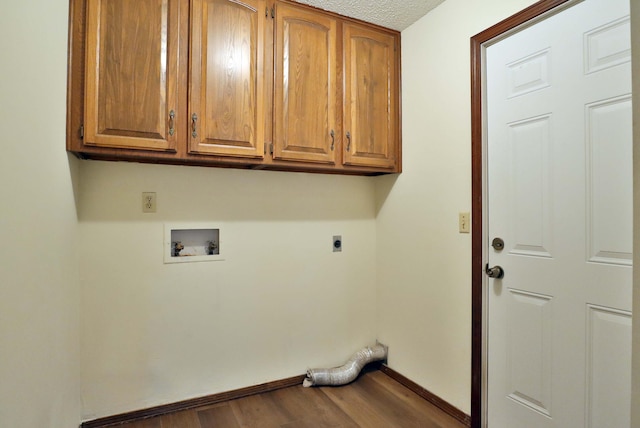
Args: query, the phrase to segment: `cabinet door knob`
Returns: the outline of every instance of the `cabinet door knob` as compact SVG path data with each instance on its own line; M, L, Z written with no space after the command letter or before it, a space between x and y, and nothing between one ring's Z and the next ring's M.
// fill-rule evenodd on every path
M335 150L334 149L335 141L335 134L333 128L330 133L330 135L332 140L331 147L331 151Z
M175 131L175 111L173 110L171 110L169 114L169 135L172 136L174 135Z
M347 144L346 151L348 152L350 151L351 141L351 135L349 131L346 132Z
M192 116L192 137L195 138L197 137L197 122L198 118L196 113L193 113Z

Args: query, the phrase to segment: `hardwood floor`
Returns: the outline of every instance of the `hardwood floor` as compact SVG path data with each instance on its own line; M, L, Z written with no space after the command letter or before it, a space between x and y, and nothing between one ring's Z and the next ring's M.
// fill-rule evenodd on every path
M125 424L118 426L124 428L305 428L339 427L386 428L394 427L403 428L415 427L426 428L461 428L466 426L450 416L382 372L377 370L364 373L354 382L345 386L304 388L300 385L217 404L174 413Z

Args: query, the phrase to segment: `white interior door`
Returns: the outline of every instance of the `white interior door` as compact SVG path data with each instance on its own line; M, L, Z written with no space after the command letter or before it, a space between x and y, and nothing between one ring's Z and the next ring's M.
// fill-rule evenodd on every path
M504 268L504 278L487 278L488 308L488 424L489 428L596 427L629 427L631 379L632 134L629 0L584 0L490 46L486 49L487 121L487 168L488 264ZM490 244L495 237L504 239L504 250L494 249Z

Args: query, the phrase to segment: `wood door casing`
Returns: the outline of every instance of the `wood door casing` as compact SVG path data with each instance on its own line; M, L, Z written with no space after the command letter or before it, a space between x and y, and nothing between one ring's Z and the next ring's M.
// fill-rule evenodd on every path
M543 15L555 13L569 4L571 0L541 0L470 38L471 88L472 169L472 379L471 404L472 428L480 428L486 424L486 367L485 341L487 333L487 310L485 298L486 288L484 284L485 275L484 270L485 264L484 247L486 243L486 226L487 218L484 205L487 193L484 187L484 175L487 162L483 138L486 132L486 124L484 120L486 96L483 80L486 62L484 51L486 47L492 40L500 38L522 26L529 26Z
M124 0L88 0L87 17L85 131L84 144L105 147L168 151L176 151L176 139L175 127L178 120L176 100L177 95L179 12L178 0L143 0L132 2Z
M189 103L189 153L250 157L261 158L264 152L264 89L266 80L263 67L264 56L265 18L263 13L267 5L264 0L196 0L192 2L191 19L191 45Z
M343 137L345 142L344 161L345 165L353 165L391 168L395 167L399 144L398 127L398 92L397 68L395 51L396 47L396 40L394 36L357 25L347 23L344 27L344 45L345 79L344 128Z
M334 164L339 140L339 133L336 109L337 93L337 70L336 66L337 52L337 22L332 16L319 14L308 10L280 2L277 7L275 27L275 70L274 123L274 159L327 163Z

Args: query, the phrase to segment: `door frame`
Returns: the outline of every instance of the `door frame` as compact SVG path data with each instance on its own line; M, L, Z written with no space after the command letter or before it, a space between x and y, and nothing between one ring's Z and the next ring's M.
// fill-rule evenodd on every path
M487 325L487 297L485 283L484 264L487 259L486 248L488 241L486 207L486 156L487 152L485 112L486 102L484 98L485 86L485 53L487 45L505 37L524 25L531 25L547 16L558 12L583 0L542 0L485 30L471 38L471 110L472 190L472 262L472 306L471 405L471 428L479 428L486 426L487 414L487 358L488 354L487 339L488 330Z

